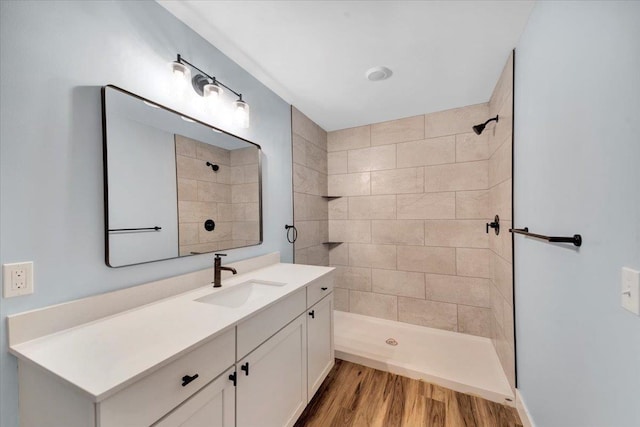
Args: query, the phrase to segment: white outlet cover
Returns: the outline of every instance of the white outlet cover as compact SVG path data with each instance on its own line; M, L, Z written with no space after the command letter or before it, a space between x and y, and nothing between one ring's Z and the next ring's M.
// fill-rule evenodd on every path
M33 281L33 262L23 262L19 263L3 264L3 297L8 298L31 294L34 292ZM13 279L17 276L16 272L22 270L24 273L23 279L25 287L20 287L14 286Z
M631 312L637 315L640 315L640 272L626 267L622 269L621 300L622 307Z

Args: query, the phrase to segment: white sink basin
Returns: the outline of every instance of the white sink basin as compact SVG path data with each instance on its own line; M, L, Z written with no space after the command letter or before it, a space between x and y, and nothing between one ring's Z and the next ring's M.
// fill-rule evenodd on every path
M256 280L249 280L249 281L241 283L206 296L197 299L194 301L215 305L231 308L238 308L250 302L256 301L267 297L273 292L275 288L285 285L286 283L275 282Z

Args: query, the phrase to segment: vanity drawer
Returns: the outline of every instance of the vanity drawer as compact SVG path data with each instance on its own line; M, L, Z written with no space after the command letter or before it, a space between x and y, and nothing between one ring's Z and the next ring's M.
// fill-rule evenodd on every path
M235 331L232 329L204 344L177 360L161 368L121 391L98 404L98 427L148 426L176 407L227 369L235 362ZM194 376L196 373L198 377L182 387L184 376Z
M313 305L321 299L333 291L334 283L334 278L333 271L322 276L315 280L306 287L307 291L307 308Z
M301 289L296 292L241 323L237 327L237 359L240 360L297 317L306 309L305 304L305 289Z

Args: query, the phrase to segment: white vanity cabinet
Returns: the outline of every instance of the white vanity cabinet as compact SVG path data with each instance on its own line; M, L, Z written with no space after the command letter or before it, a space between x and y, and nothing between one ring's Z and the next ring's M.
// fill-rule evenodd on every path
M235 389L233 380L235 373L235 368L231 368L202 389L161 420L153 425L153 427L233 427L235 424Z
M285 427L293 425L307 404L307 359L306 320L303 313L237 364L237 373L238 377L236 393L237 405L237 427Z
M335 361L334 356L333 323L333 295L331 294L314 305L308 310L307 325L307 345L308 363L307 367L308 383L308 401L310 401L334 365Z
M222 310L200 305L193 293L140 308L48 338L45 343L34 341L12 348L19 358L20 427L64 426L71 427L292 427L334 365L333 324L333 275L330 268L279 264L270 268L276 272L264 279L291 283L289 291L234 318L231 309ZM199 341L178 346L174 353L166 348L194 328L212 329L211 335L199 334ZM147 361L159 352L165 352L152 364ZM73 342L75 350L67 353L68 342ZM155 327L156 334L144 334L151 326ZM135 345L145 340L145 345Z

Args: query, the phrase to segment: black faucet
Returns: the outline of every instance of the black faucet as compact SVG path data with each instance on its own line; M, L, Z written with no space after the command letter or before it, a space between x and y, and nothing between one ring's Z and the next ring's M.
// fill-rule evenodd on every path
M221 287L221 270L231 271L234 275L238 273L234 268L230 267L226 267L221 265L221 256L226 256L226 254L216 253L214 261L214 279L213 286L214 288Z

